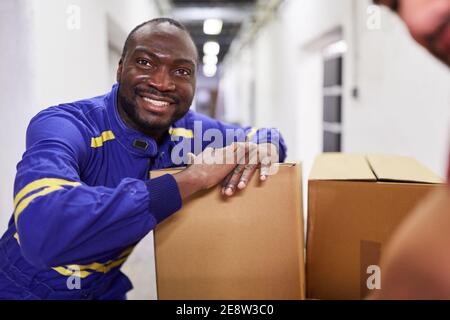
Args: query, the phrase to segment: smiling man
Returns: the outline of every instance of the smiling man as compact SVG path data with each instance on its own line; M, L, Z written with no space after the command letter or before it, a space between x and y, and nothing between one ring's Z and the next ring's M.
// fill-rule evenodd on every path
M14 189L14 213L7 230L0 241L0 299L123 299L132 286L129 279L119 270L136 244L159 223L180 209L184 200L195 193L223 182L223 196L230 196L244 187L260 165L260 180L265 180L273 163L284 160L286 148L277 130L244 128L225 124L189 111L195 90L198 57L195 45L185 28L179 22L161 17L141 24L132 31L126 41L117 72L117 84L105 95L49 108L41 112L31 120L27 133L26 151L18 165ZM191 166L175 175L167 175L149 180L149 171L174 166L180 163Z
M194 95L196 80L196 63L198 59L195 45L181 25L168 23L148 23L140 26L132 32L132 36L127 39L117 73L117 79L119 84L118 97L119 111L126 124L135 129L140 130L159 141L162 136L172 124L184 116L189 109Z

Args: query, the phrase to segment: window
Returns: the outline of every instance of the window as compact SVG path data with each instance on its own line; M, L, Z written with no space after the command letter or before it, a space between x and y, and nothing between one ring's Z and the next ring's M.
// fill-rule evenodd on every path
M341 143L342 137L342 119L343 91L343 66L344 54L346 51L346 45L344 41L338 41L326 47L323 52L323 80L323 152L339 152L343 149Z

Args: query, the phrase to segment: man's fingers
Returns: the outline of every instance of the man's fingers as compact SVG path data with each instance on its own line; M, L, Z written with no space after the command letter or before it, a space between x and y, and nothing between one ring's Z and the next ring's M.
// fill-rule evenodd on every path
M253 145L249 145L248 152L246 155L245 164L245 166L239 182L237 186L240 190L245 188L252 177L254 172L255 172L257 167L259 166L257 145L255 144L251 144Z
M277 174L279 167L275 159L269 157L264 159L261 162L260 178L261 182L266 180L268 176L271 176Z
M187 155L187 165L189 166L194 164L195 162L195 160L196 156L192 153L189 152Z
M271 173L273 171L272 168L273 165L272 160L270 157L265 157L265 158L261 160L260 179L262 181L268 180L267 179L267 178Z
M259 154L261 166L260 175L260 180L265 181L268 176L276 174L278 170L278 166L275 165L279 158L278 152L276 148L272 143L266 143L259 146Z
M242 173L246 170L246 165L249 161L250 156L249 154L252 149L256 149L254 146L248 143L234 143L235 148L234 149L235 154L233 159L237 165L235 169L229 174L222 185L222 194L229 196L233 195L238 187L239 182L240 184Z
M237 165L223 180L221 191L223 195L232 196L237 189L244 189L248 184L257 169L261 166L260 178L263 182L268 176L272 174L276 156L276 149L274 153L270 144L265 144L259 145L252 143L235 143L222 150L216 150L216 156L220 154L220 151L224 151L228 154L224 158L229 161Z
M231 176L231 177L225 186L225 195L230 196L234 194L243 172L245 169L245 165L238 165L234 170L232 175Z
M222 187L222 194L225 194L226 187L228 184L230 180L233 175L234 171L231 171L223 180L221 185Z
M247 165L246 165L239 182L238 187L240 189L244 189L247 185L248 183L251 179L258 166L257 164L249 164Z

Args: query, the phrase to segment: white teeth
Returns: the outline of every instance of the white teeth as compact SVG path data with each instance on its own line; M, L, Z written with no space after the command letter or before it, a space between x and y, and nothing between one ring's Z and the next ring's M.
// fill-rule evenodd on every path
M145 97L142 98L145 100L145 101L150 103L158 107L164 107L169 105L169 103L167 102L155 100Z

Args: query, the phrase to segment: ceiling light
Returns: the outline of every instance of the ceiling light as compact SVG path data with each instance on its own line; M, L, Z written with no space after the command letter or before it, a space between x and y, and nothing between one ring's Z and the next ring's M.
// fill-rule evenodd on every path
M218 59L217 55L205 55L203 58L203 63L205 64L209 64L216 65L218 63Z
M204 22L203 26L203 30L205 34L210 35L217 35L221 33L223 24L223 21L219 19L206 19Z
M217 66L213 64L207 64L203 65L203 74L207 77L214 77L217 71Z
M203 51L205 55L218 55L220 51L220 44L214 41L207 41L203 46Z

